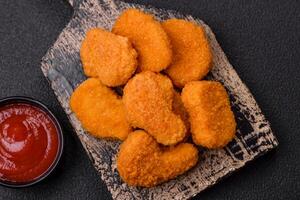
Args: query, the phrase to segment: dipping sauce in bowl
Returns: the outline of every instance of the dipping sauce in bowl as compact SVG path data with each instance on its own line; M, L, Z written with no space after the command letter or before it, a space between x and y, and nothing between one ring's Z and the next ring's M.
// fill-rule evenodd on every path
M12 98L8 98L0 101L0 176L1 184L9 186L14 186L19 187L31 185L45 178L53 169L56 165L62 153L62 131L57 121L51 112L43 105L41 103L34 100L22 97L16 97Z

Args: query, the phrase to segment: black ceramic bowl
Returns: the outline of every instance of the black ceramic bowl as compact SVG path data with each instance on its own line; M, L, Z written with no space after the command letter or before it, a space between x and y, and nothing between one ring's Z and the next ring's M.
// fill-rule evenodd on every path
M28 104L29 105L34 106L41 109L42 110L51 118L56 127L58 135L58 150L55 158L49 168L37 178L29 182L13 182L5 180L0 179L0 185L16 188L27 187L35 184L43 180L51 174L51 173L56 167L61 157L63 150L63 145L64 143L63 138L63 134L62 129L57 119L49 109L42 103L34 99L26 97L20 96L14 96L12 97L8 97L0 100L0 107L7 105L18 103Z

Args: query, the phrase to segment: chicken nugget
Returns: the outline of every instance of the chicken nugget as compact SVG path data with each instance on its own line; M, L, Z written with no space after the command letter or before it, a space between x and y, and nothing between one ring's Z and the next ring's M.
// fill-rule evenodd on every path
M195 144L203 146L209 148L220 148L225 146L234 138L236 130L236 123L234 115L231 110L229 98L225 89L221 83L214 81L195 81L189 83L184 86L182 93L182 99L185 106L189 114L191 126L191 131L193 140Z
M148 70L158 72L166 68L171 63L172 57L172 52L169 39L167 35L164 31L160 23L155 20L153 16L142 12L136 9L129 9L124 11L116 21L114 26L112 30L113 33L127 37L128 37L133 44L139 55L138 58L138 71L144 71Z
M140 130L139 131L135 131L129 134L128 138L121 144L117 159L117 169L123 181L133 186L152 187L174 178L195 166L198 160L198 150L192 144L186 143L181 143L174 147L169 147L163 148L149 135L145 132Z
M128 38L116 35L112 33L102 29L98 28L93 28L88 31L86 37L83 41L80 51L81 60L82 62L84 71L87 76L94 77L98 77L102 83L108 86L113 87L122 85L126 83L136 70L137 66L137 52L133 48Z
M174 90L172 82L168 77L159 73L157 73L156 76L153 76L157 82L160 87L161 87L163 91L168 105L169 105L169 109L172 109L173 100L175 91Z
M162 25L165 31L170 38L173 52L173 59L171 65L167 68L166 72L177 87L182 87L188 82L202 79L210 70L212 66L212 53L207 39L204 31L202 27L193 23L184 20L176 19L171 19L163 22Z
M186 135L186 129L184 123L179 116L173 113L172 108L172 101L166 97L165 87L161 86L160 81L157 81L157 79L160 75L150 71L146 71L138 74L134 76L131 80L129 80L124 89L123 100L125 106L127 117L129 121L134 127L138 127L144 129L151 135L160 143L166 145L172 145L177 143L183 140Z
M188 114L182 102L180 93L174 90L171 80L166 76L161 74L156 74L159 76L156 76L156 80L160 86L164 90L166 101L167 99L168 104L173 111L176 115L180 116L184 123L186 127L187 131L189 131L189 127L190 127L188 118Z
M189 135L190 126L189 117L188 113L183 104L180 93L176 91L174 91L172 106L173 111L176 115L180 116L184 123L187 130L187 135Z
M125 109L123 105L122 100L109 88L103 85L98 79L94 78L89 78L80 85L73 93L70 100L70 105L71 109L75 114L82 124L83 127L91 134L96 137L101 138L113 138L117 139L124 140L131 131L131 127L126 119Z
M166 101L167 99L168 105L172 106L169 108L172 109L175 114L181 117L181 118L185 124L187 131L189 130L190 124L189 126L188 114L182 102L180 93L174 90L173 85L170 79L166 76L159 73L156 77L155 75L156 80L160 86L164 90Z

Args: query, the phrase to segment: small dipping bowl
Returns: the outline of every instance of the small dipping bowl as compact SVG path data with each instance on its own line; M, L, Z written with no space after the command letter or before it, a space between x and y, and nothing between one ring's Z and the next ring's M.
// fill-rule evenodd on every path
M63 135L61 127L58 121L49 109L45 105L38 101L27 97L16 96L5 98L0 100L0 185L16 188L31 186L45 179L56 167L61 157L63 150Z

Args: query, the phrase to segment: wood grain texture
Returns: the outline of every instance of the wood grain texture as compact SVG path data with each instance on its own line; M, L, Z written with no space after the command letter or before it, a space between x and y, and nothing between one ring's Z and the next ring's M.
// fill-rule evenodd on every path
M70 22L60 35L55 43L49 50L42 60L41 68L44 74L49 81L58 99L68 116L76 132L94 165L103 180L106 184L114 199L185 199L190 198L232 172L240 168L250 161L276 147L279 144L270 127L269 123L265 118L255 100L248 89L243 83L227 59L210 28L202 21L189 16L182 15L173 11L169 11L116 1L106 0L69 0L75 9L74 16ZM110 30L117 16L125 9L130 7L136 7L153 14L160 20L176 17L185 19L196 22L204 27L213 51L213 69L207 78L220 81L223 83L230 95L232 108L235 114L238 126L237 134L235 138L227 147L217 150L206 150L200 149L200 160L197 166L185 174L176 179L150 189L131 187L122 182L116 169L116 153L118 152L119 142L109 141L96 139L85 132L80 123L75 116L70 110L69 105L69 98L73 91L80 83L86 79L83 73L79 55L80 46L87 30L93 27L101 27Z

